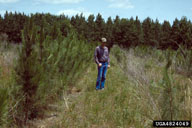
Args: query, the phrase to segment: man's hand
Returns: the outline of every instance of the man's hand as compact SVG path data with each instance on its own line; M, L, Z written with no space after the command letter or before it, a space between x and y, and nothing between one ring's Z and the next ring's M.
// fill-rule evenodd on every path
M110 68L110 65L108 65L108 68Z
M102 65L100 62L98 66L101 67Z

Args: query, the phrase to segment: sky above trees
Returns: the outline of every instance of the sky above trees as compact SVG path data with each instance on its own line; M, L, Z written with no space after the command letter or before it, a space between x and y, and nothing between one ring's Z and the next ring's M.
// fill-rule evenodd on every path
M181 19L180 18L185 15L188 19L192 19L192 0L0 0L0 14L3 15L7 9L8 12L13 12L15 11L20 12L24 12L25 14L36 13L36 12L43 13L49 13L57 15L64 13L66 15L70 16L78 14L83 13L85 17L87 17L91 14L97 15L99 12L106 20L110 15L113 19L117 15L119 15L121 19L122 18L127 18L134 17L138 16L140 20L144 20L145 18L149 17L153 19L158 19L161 23L165 20L169 20L171 24L173 22L175 18Z

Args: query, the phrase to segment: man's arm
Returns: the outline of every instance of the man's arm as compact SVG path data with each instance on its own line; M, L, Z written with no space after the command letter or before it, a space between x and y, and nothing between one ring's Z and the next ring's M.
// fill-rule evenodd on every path
M96 47L94 55L95 62L99 65L99 63L97 55L98 51L97 53L98 50L97 47Z
M108 67L110 67L110 62L109 51L107 47L108 53Z
M108 65L110 65L110 57L108 55Z

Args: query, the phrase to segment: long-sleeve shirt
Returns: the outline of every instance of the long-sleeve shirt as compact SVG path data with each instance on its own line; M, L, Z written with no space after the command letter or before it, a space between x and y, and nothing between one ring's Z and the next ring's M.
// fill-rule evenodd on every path
M98 64L102 62L108 62L108 65L110 61L108 48L105 46L102 48L101 46L97 46L95 50L94 56L96 64L97 63Z

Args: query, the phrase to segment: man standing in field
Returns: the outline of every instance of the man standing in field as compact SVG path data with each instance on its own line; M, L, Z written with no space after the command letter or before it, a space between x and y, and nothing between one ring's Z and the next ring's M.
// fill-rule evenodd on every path
M107 68L111 67L110 66L109 61L110 61L109 56L109 52L107 47L106 46L107 41L106 38L101 38L101 45L96 47L94 55L95 61L98 67L98 72L96 84L96 90L103 89L104 89L104 87L106 76Z

